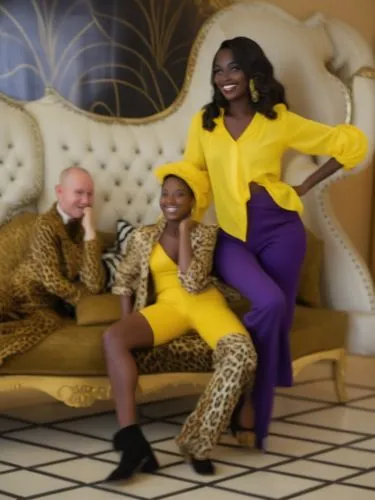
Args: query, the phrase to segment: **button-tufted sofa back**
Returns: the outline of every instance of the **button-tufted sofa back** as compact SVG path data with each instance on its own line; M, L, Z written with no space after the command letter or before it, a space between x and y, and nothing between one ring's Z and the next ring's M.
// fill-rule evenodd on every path
M97 216L100 228L104 230L113 229L116 218L125 216L131 222L136 224L153 222L158 214L158 199L159 189L152 172L156 165L179 158L183 152L188 115L183 126L178 124L173 116L163 120L148 124L127 124L124 120L118 121L85 113L75 108L52 92L39 102L30 103L27 108L36 116L42 130L45 143L45 159L48 166L45 172L45 185L38 202L39 212L47 209L54 199L54 187L62 170L70 165L78 164L88 169L94 177L96 186L96 202Z
M42 140L37 122L24 109L22 105L0 95L0 224L10 216L14 211L36 201L42 190L44 169Z

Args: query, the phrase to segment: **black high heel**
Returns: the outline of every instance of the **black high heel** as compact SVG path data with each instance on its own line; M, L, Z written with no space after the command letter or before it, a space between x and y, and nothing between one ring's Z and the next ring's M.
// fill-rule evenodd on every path
M133 475L138 472L152 473L158 469L159 465L150 445L144 436L139 426L135 424L122 429L115 434L113 441L114 449L122 452L120 462L116 469L107 477L106 481L111 482L129 479Z
M232 414L229 427L231 432L233 436L241 446L248 448L253 448L255 445L255 435L253 429L247 428L242 426L238 423L239 419L239 415L241 410L244 403L244 397L245 396L241 395L235 408Z

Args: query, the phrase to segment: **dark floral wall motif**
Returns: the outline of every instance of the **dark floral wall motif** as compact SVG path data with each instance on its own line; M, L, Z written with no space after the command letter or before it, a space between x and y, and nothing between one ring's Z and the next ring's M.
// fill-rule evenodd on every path
M163 110L174 101L182 85L188 57L193 40L206 17L220 4L221 0L10 0L1 0L0 5L0 92L20 100L33 100L42 97L46 87L53 87L63 96L81 108L105 115L135 117L146 116Z

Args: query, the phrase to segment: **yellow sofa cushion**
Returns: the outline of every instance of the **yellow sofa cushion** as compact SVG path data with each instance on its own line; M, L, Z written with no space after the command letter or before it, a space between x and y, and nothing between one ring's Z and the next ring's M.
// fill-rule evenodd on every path
M102 338L106 325L86 326L76 326L73 321L67 321L64 327L55 332L27 353L6 360L0 368L0 374L55 375L72 375L102 376L106 375L106 369L102 344ZM293 360L317 352L344 347L348 323L348 318L346 313L335 311L297 306L291 337L291 350ZM177 367L183 365L181 360L184 355L188 361L197 351L201 357L205 353L203 365L207 367L207 372L212 369L211 363L212 353L208 347L195 349L195 343L201 344L203 341L194 333L192 337L191 349L182 354L178 364L173 358L173 352L168 350L168 345L147 351L143 351L137 355L157 357L161 350L163 358L171 362L156 363L158 372L171 371L179 371ZM235 313L242 314L246 309L246 303L239 303Z
M76 312L77 324L80 326L90 326L100 324L105 324L112 323L119 320L121 315L120 301L120 297L109 293L95 296L88 296L83 298L78 304L76 308Z

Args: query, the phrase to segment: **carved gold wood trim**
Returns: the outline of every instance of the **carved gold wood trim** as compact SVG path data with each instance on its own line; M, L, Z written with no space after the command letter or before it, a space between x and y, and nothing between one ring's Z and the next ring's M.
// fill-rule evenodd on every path
M60 376L2 375L0 379L0 392L15 391L20 391L24 389L35 389L46 393L55 399L62 402L67 406L79 408L92 406L98 400L110 400L112 396L108 377L82 377ZM163 374L153 374L141 376L136 400L141 403L151 401L167 399L175 397L199 394L204 390L210 378L210 373L167 373ZM293 361L293 373L294 377L304 368L309 365L321 361L334 361L333 375L336 386L336 391L340 402L346 401L345 377L344 378L346 356L345 349L340 348L308 355ZM252 438L245 435L243 445L251 446Z
M72 407L90 407L98 400L107 400L111 399L111 391L108 379L105 377L86 377L42 376L14 375L5 375L0 377L0 392L9 391L20 391L24 389L35 389L46 393L55 399L61 401L66 405Z
M339 86L345 101L345 123L350 124L352 120L353 114L353 106L352 91L351 86L346 84L336 75L327 70L331 78L334 79Z
M375 79L375 68L368 66L363 66L354 72L354 73L349 79L347 88L348 88L349 93L350 97L350 104L352 107L353 97L353 85L355 78L360 77L360 78L371 79Z
M195 4L198 8L199 13L204 16L216 11L227 7L239 1L240 0L195 0Z
M89 376L85 377L59 376L17 375L0 375L0 393L34 389L45 393L68 406L77 408L90 407L97 401L103 401L112 399L111 389L108 378L103 376L99 377ZM141 403L190 395L201 394L209 381L211 373L162 373L160 374L141 375L137 393L137 402Z
M359 77L361 77L369 79L375 79L375 68L368 66L363 66L356 71L351 78L352 79L353 79L358 76Z

